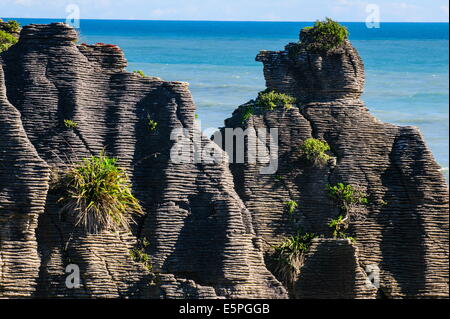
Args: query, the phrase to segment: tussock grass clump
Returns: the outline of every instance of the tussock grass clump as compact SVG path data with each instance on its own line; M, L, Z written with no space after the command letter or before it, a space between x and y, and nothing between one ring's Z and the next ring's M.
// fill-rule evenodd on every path
M328 155L324 152L330 151L330 147L328 143L314 138L307 138L300 147L303 156L306 160L315 165L323 165L327 163L332 157Z
M117 159L106 156L103 152L98 156L94 156L85 159L79 163L75 164L57 181L58 187L64 194L57 201L64 204L62 211L74 216L75 220L75 226L83 226L88 233L97 233L106 230L129 230L129 223L127 215L132 213L143 214L143 211L137 199L132 195L130 182L126 173L123 169L117 166Z
M341 25L329 18L327 18L323 21L316 21L312 28L303 28L308 33L307 40L304 41L306 50L315 51L325 51L325 52L338 47L343 44L348 37L349 33L346 27Z
M266 90L259 93L256 101L256 105L264 108L271 111L278 107L282 107L286 109L292 108L296 102L296 98L283 93L279 93L274 91Z
M297 235L288 237L285 239L278 245L274 247L275 251L274 255L276 262L275 273L286 285L293 286L299 274L300 269L303 264L305 254L310 248L312 240L318 236L312 233L301 234L300 231Z
M0 30L0 53L7 50L10 47L18 42L18 39L9 33L4 31Z

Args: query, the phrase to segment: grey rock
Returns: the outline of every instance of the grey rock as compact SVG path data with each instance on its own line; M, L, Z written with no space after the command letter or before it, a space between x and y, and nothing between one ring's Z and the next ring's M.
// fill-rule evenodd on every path
M8 286L9 281L0 281L0 296L79 297L151 297L173 298L187 294L203 298L286 298L286 290L265 267L262 250L254 247L255 236L248 211L234 190L232 176L226 163L214 165L176 164L169 160L173 142L169 138L175 128L189 129L189 138L193 140L195 107L187 83L163 81L154 77L143 77L124 71L126 61L120 48L112 45L76 45L76 31L64 24L59 23L47 25L29 25L22 29L19 43L1 55L3 93L1 97L2 108L0 124L7 134L1 134L4 174L16 169L19 180L0 179L0 203L8 202L11 209L4 205L0 206L0 216L8 222L1 227L0 247L3 264L18 262L25 258L20 243L32 252L32 267L20 277L28 284L21 284L26 292ZM88 234L60 213L55 194L47 191L49 170L65 169L69 164L91 155L96 155L103 149L110 155L119 159L119 163L129 174L136 196L144 206L145 216L139 218L131 232ZM156 275L148 272L142 265L131 260L130 253L138 238L146 237L151 243L149 250ZM65 268L70 263L80 267L81 288L67 290ZM31 234L25 238L11 234L7 227L15 227ZM146 126L149 117L158 122L158 129L151 133ZM31 224L14 220L14 211L33 220ZM64 119L69 119L79 124L74 130L64 126ZM1 272L13 280L16 275L3 266ZM21 198L26 202L32 202L37 207L21 208ZM17 140L17 131L22 133L22 140ZM5 125L13 125L16 131L12 131ZM202 143L208 143L209 139L202 137Z
M256 59L264 63L264 74L268 88L297 97L299 107L288 109L277 108L273 112L257 109L247 121L241 120L245 110L252 101L239 107L225 123L225 127L248 129L277 128L279 133L279 169L274 175L260 175L259 170L265 163L230 163L236 190L251 213L256 233L264 238L267 254L273 252L271 245L277 244L285 237L296 233L298 229L330 237L328 222L339 214L339 209L326 193L326 185L340 182L357 186L367 193L370 205L362 207L361 218L352 223L349 233L357 238L353 248L346 248L347 264L357 283L366 265L377 264L380 270L380 295L393 298L448 297L448 233L449 227L448 202L448 187L438 165L417 127L401 127L381 122L371 115L360 99L364 84L364 71L362 61L350 42L346 41L343 46L327 53L311 53L301 48L296 56L290 57L288 51L261 51ZM314 264L314 272L329 278L335 270L327 265L334 258L338 268L344 257L334 254L322 258L322 246L332 251L334 243L328 242L312 249L319 250L313 262L305 261L295 293L296 297L339 297L328 292L308 291L303 285L306 279L314 277L308 264ZM335 158L323 167L314 166L302 160L300 150L302 142L312 137L327 141ZM299 205L293 219L287 216L285 202L295 200ZM353 291L341 292L343 296L368 297L355 286Z

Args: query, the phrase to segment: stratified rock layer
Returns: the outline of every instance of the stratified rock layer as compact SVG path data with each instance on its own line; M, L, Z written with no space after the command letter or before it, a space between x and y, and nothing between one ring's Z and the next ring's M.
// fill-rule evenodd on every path
M364 271L360 267L358 257L357 248L352 245L349 239L344 239L338 240L332 239L315 239L308 252L298 280L296 284L296 298L344 299L365 298L375 298L377 293L377 287L369 279Z
M0 296L81 297L147 297L180 298L191 296L202 298L280 298L287 297L286 290L265 267L261 245L253 230L250 214L234 190L232 176L226 163L214 164L200 164L192 162L173 163L170 159L170 150L175 143L190 143L194 138L194 121L195 107L186 83L166 82L154 77L145 77L124 71L126 61L121 50L113 45L75 45L76 31L64 24L24 26L19 43L1 55L2 75L0 97L1 153L0 180L0 215L2 222L0 229L1 267ZM136 196L144 206L145 216L139 218L132 232L88 234L59 212L58 197L49 189L49 173L60 170L85 157L99 154L102 150L119 159L119 163L129 174ZM130 258L130 251L143 236L152 243L147 251L151 256L156 276ZM65 268L70 264L79 265L81 278L81 288L67 288ZM183 141L170 140L177 128L184 128L187 132ZM19 275L10 269L21 261L27 269ZM20 287L10 286L10 280L23 277ZM66 127L63 120L77 122L75 129ZM158 122L156 130L149 130L149 119ZM200 137L200 144L208 144L208 139Z
M38 216L43 213L50 173L48 165L41 159L33 146L29 141L23 128L19 113L7 100L2 66L0 66L0 198L0 297L20 297L29 296L36 290L40 259L38 255L35 231L38 223Z
M287 298L287 290L266 267L271 246L300 229L322 235L312 243L291 294L295 298L448 297L448 189L439 168L417 129L381 123L370 114L360 99L364 84L364 68L360 58L348 40L328 53L309 52L300 44L289 44L283 52L260 52L257 59L264 63L264 72L268 88L295 96L300 103L291 109L260 110L243 122L243 115L252 101L238 108L225 123L227 128L278 128L278 170L269 174L260 174L267 163L236 163L205 161L213 150L216 157L224 157L224 152L208 139L200 135L195 125L195 106L186 83L164 81L155 77L145 77L124 71L127 63L122 51L115 45L76 45L76 32L65 24L28 25L21 30L19 43L0 55L0 297L80 297L175 298ZM51 176L85 157L99 154L102 150L115 157L130 176L134 193L143 205L145 215L136 219L131 232L88 234L61 211L57 195L51 187ZM357 241L330 238L328 222L340 212L326 193L324 186L338 182L357 185L367 193L370 204L361 208L361 218L351 224L349 232ZM299 146L309 137L324 139L330 144L334 159L324 166L314 166L302 160ZM153 272L131 258L130 252L141 238L149 239ZM69 288L67 265L78 265L80 272L80 288ZM292 216L285 211L288 200L298 201L299 207ZM264 150L270 149L267 135L262 141ZM65 127L65 119L77 123L76 127ZM148 128L149 119L157 123L156 130ZM207 148L205 152L191 156L191 151Z
M280 52L262 51L256 59L263 62L267 88L297 97L298 108L265 111L255 107L254 115L247 120L242 119L252 101L239 107L225 123L226 128L241 128L245 130L277 128L279 137L278 154L278 170L275 174L261 175L260 170L267 163L232 163L231 167L237 191L252 214L256 232L272 245L279 242L286 236L294 234L298 229L330 237L329 221L340 213L326 191L326 185L341 182L359 187L368 194L369 205L360 208L362 217L350 225L349 234L356 237L355 249L346 251L344 255L318 252L313 263L306 260L295 293L296 297L370 297L368 293L359 291L355 285L353 291L339 291L335 294L308 289L311 285L306 278L315 278L317 273L329 278L334 270L327 264L334 261L340 268L344 258L348 258L349 272L360 275L367 266L379 268L380 289L377 295L388 297L448 297L448 225L448 188L440 169L416 127L403 127L382 123L372 116L359 98L363 90L364 72L362 61L348 40L339 47L329 52L317 53L307 51L301 44L291 44ZM330 145L334 159L324 166L312 165L301 158L300 145L310 137L324 140ZM286 201L295 200L300 206L291 217L287 212ZM264 147L269 149L269 140L263 138ZM266 245L267 254L273 251ZM329 242L325 246L332 248L333 244ZM358 259L359 265L351 266ZM312 263L314 267L305 266Z

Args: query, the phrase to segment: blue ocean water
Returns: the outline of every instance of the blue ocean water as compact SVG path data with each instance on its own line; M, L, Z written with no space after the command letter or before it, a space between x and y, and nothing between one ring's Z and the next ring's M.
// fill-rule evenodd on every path
M223 126L223 122L237 106L253 98L265 87L261 64L253 60L260 50L280 50L289 42L297 42L300 28L313 24L309 22L224 22L192 21L132 21L110 20L80 20L80 41L88 43L99 42L117 44L124 50L129 63L129 70L142 70L148 75L157 76L167 80L176 80L189 82L203 128ZM364 60L366 71L366 87L363 98L373 114L382 121L402 125L410 125L419 127L448 180L449 154L449 42L448 23L382 23L380 29L367 29L364 23L342 23L349 28L350 39ZM52 19L16 19L22 24L64 21Z

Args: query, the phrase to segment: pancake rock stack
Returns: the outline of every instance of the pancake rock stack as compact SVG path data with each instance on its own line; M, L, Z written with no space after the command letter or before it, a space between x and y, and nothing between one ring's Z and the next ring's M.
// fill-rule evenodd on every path
M207 165L188 163L176 164L170 161L171 135L176 128L186 128L193 140L195 107L186 82L166 82L154 77L144 77L123 70L127 64L122 51L115 45L76 45L77 31L64 24L28 25L23 28L19 43L1 55L0 90L0 297L55 297L226 298L287 298L286 290L265 267L261 246L254 232L250 214L234 190L232 176L226 163ZM49 189L51 173L83 158L102 152L117 158L130 176L135 196L140 200L145 212L131 232L103 232L96 234L87 233L60 214L56 196ZM138 238L145 238L151 243L149 247L154 273L131 259L130 252ZM79 265L81 280L79 288L67 288L65 268L70 264ZM149 131L147 124L149 117L158 123L156 131ZM74 129L64 125L65 118L78 124ZM202 136L202 144L210 141Z
M268 88L297 97L298 107L262 112L242 121L243 105L225 123L227 128L279 128L278 172L261 176L259 169L267 164L189 161L175 162L171 157L173 148L182 144L212 147L223 158L226 154L207 138L200 135L195 124L195 106L186 82L170 82L125 71L127 62L120 48L111 44L77 45L77 32L61 22L47 25L28 25L21 30L19 42L0 55L0 297L157 298L305 298L448 297L448 189L436 163L417 129L384 124L372 117L359 98L363 90L364 72L363 63L349 41L327 54L309 52L299 44L290 44L281 52L261 52L256 59L264 63L264 72ZM130 177L134 194L143 206L144 215L137 217L130 231L88 233L62 213L58 197L52 189L52 176L77 161L103 152L117 159ZM363 207L362 218L350 225L356 241L321 237L314 239L292 288L286 287L272 273L267 258L275 244L301 227L306 231L319 234L328 231L328 221L338 214L338 208L326 193L325 186L336 182L358 185L367 193L369 204ZM335 160L321 167L308 166L298 158L298 150L303 141L312 136L329 142ZM151 243L145 250L151 258L152 270L133 259L130 253L143 237ZM285 202L294 198L300 203L295 223L285 220ZM80 285L74 288L67 284L67 265L79 266ZM180 128L187 132L183 139L174 138ZM71 128L64 124L67 119L77 124ZM149 120L158 125L149 130Z
M449 228L448 203L448 187L438 165L417 128L397 126L380 122L370 114L360 97L364 87L364 65L355 49L347 39L339 46L326 52L306 50L310 35L307 29L300 32L300 42L288 44L283 51L261 51L255 59L263 63L267 88L296 97L298 106L287 109L281 108L252 115L246 122L242 120L245 111L254 100L239 107L225 123L227 128L278 128L278 170L276 174L259 175L260 168L268 164L231 163L236 190L251 213L256 233L272 245L281 241L283 237L294 234L297 229L318 234L329 233L328 222L339 214L339 209L327 193L326 186L341 183L357 186L367 194L369 204L361 207L360 217L350 225L349 232L357 240L353 243L344 239L315 238L295 284L293 295L300 298L367 298L378 297L397 298L448 297L448 232ZM301 160L300 147L307 138L317 138L330 144L333 159L323 166L314 166ZM299 206L294 223L287 221L285 203L294 199ZM266 251L270 252L270 245L266 245ZM267 150L270 142L265 141Z

